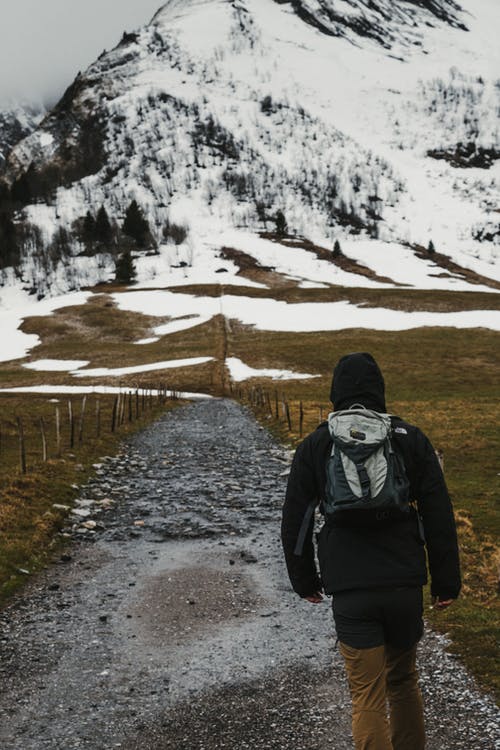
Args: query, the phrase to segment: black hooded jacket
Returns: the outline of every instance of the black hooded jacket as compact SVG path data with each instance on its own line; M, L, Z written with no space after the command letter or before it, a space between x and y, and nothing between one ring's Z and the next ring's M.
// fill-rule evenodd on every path
M422 520L425 539L425 548L416 510L412 509L404 520L325 524L319 535L319 555L321 578L317 572L313 543L313 518L309 525L302 554L295 554L296 543L308 506L313 502L320 504L325 497L326 465L331 453L332 443L327 423L323 423L299 445L292 464L282 516L282 540L289 576L294 590L301 596L307 596L323 588L328 594L349 590L422 585L427 581L426 550L431 579L431 592L442 599L457 598L461 586L456 531L452 507L441 468L431 443L421 430L396 417L392 417L393 439L403 458L410 485L410 495ZM386 412L383 377L373 357L365 352L342 357L335 369L332 385L331 397L335 410L345 409L357 403L380 412Z

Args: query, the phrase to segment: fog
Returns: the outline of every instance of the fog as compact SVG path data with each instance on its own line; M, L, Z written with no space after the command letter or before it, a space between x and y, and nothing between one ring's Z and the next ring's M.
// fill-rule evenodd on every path
M117 44L125 30L130 31L147 23L166 0L16 0L0 0L0 107L10 99L39 102L51 105L57 100L79 71L85 69L105 49L110 49Z

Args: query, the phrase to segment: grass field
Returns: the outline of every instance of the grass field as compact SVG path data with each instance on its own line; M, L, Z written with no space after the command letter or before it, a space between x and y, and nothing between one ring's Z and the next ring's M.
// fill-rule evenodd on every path
M230 383L223 359L228 356L238 357L253 368L272 367L319 374L317 379L273 382L267 379L253 379L242 385L244 389L255 384L286 396L291 408L292 432L282 420L271 419L266 409L256 408L257 417L283 441L293 446L299 441L298 402L304 403L304 434L314 428L331 407L328 401L332 368L340 356L351 351L369 351L375 356L386 378L387 409L419 425L444 455L446 477L457 515L464 577L463 595L447 612L426 611L430 623L451 636L451 649L457 652L483 685L500 697L498 661L500 548L498 543L499 515L498 414L499 335L487 329L424 328L400 332L385 332L355 329L324 333L283 333L257 330L217 316L203 325L163 337L158 342L139 347L133 343L163 321L118 310L104 292L84 306L64 309L49 317L28 319L23 325L24 331L38 334L43 341L28 358L89 359L91 367L125 365L196 356L214 356L214 361L201 366L119 378L75 379L64 373L41 373L21 368L22 362L0 363L0 382L3 386L74 383L154 387L160 379L176 389L228 395ZM0 396L2 435L0 454L2 501L1 505L0 580L4 598L20 581L19 568L36 569L48 559L63 519L49 508L55 502L70 503L76 492L70 485L82 483L100 456L118 450L120 435L109 435L40 466L34 446L30 460L35 467L26 477L19 477L14 425L15 415L29 413L35 435L40 414L50 421L55 406L45 397ZM263 296L295 302L346 299L358 303L404 310L431 310L498 309L500 301L498 294L423 292L403 290L300 289L293 285L273 290L226 289L226 293ZM220 295L221 287L192 287L185 292ZM7 450L8 423L11 431L11 448ZM137 423L124 429L137 429Z

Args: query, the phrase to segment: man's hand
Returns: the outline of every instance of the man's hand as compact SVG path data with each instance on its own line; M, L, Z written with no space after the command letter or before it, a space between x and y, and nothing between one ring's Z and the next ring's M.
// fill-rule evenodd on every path
M323 601L323 597L322 592L318 591L308 596L302 597L313 604L320 603Z
M455 600L453 599L442 600L437 596L432 598L432 608L435 608L439 610L445 609L451 605Z

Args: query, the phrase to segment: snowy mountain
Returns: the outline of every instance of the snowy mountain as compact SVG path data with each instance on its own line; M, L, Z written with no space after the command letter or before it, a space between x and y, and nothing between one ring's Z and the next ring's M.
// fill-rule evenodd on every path
M89 249L82 239L84 218L88 211L93 219L103 205L112 225L121 226L132 199L138 203L149 225L149 247L154 246L189 279L213 257L215 265L229 236L236 252L257 253L248 237L274 228L277 212L283 212L289 232L306 238L321 248L331 248L336 238L353 261L406 264L408 252L422 255L430 243L451 264L428 273L440 286L444 276L453 279L457 265L499 281L498 162L499 57L496 31L499 13L494 0L432 0L412 2L377 0L169 0L143 29L125 36L115 50L105 53L76 80L38 128L13 148L3 171L3 182L17 197L14 224L23 218L20 276L25 284L40 293L62 291L109 278L114 271L112 242ZM246 233L239 245L236 229Z
M15 145L34 131L42 119L43 115L43 107L31 104L15 103L11 103L4 105L0 111L0 168L4 163L9 153Z

